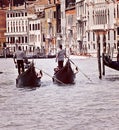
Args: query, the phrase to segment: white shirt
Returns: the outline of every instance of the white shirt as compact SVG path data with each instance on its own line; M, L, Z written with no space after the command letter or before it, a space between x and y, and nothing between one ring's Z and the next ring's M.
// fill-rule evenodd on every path
M23 60L25 57L25 53L23 51L19 50L15 52L15 56L17 60Z
M59 50L57 56L58 61L64 61L64 56L66 55L66 51L64 50Z

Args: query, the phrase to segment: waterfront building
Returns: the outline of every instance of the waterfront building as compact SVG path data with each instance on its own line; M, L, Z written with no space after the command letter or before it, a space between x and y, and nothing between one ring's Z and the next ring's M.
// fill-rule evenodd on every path
M118 15L118 2L113 0L106 0L108 1L102 0L83 0L85 1L80 0L76 0L77 16L77 20L79 24L79 26L77 26L77 41L78 39L81 43L82 42L83 51L85 52L85 51L93 55L96 55L97 53L97 42L98 38L100 39L101 51L102 53L104 49L104 47L106 52L108 51L116 52L117 50L117 46L118 38L117 40L118 32L117 24L115 24L115 19L117 19Z
M38 9L37 5L36 7L37 3L33 4L32 3L27 5L25 4L21 6L17 6L19 7L14 6L8 10L7 9L6 16L6 24L7 30L5 34L7 43L7 47L9 47L11 52L13 52L15 51L17 46L19 45L22 46L22 49L29 53L29 52L33 52L35 48L39 47L40 49L41 47L41 36L42 38L41 33L41 24L40 20L42 13L41 9L45 8L40 6Z
M79 54L84 54L84 56L87 52L87 42L86 33L86 29L88 26L87 18L86 17L86 12L87 14L86 9L87 9L85 0L81 1L83 0L76 0L76 23L77 37L77 41L79 48Z
M97 41L100 37L101 53L104 49L104 47L106 52L116 52L119 45L119 14L118 16L119 8L119 1L117 0L79 0L39 0L33 2L25 1L26 4L16 7L13 6L15 1L12 1L11 6L9 6L9 10L6 11L6 24L7 30L5 34L6 38L6 42L8 42L8 46L13 48L10 50L14 51L17 43L18 43L22 46L24 50L29 50L33 51L35 46L35 48L39 47L40 49L45 48L46 52L47 53L51 52L55 53L55 50L58 48L59 44L63 44L63 46L73 54L86 54L88 53L92 55L97 55Z
M70 50L70 53L73 54L77 54L77 50L78 52L77 48L78 48L76 39L77 39L76 24L76 13L75 2L77 1L73 0L72 1L70 0L66 0L65 3L66 1L65 5L66 7L65 11L66 17L66 43L65 45L68 50Z
M32 4L28 4L26 7L26 4L25 4L21 6L9 8L6 13L6 18L7 32L5 33L7 44L7 45L11 50L13 53L18 45L18 44L22 46L23 50L24 50L27 52L31 51L29 52L35 51L33 50L37 48L41 49L41 51L45 49L47 54L48 53L51 52L55 53L56 49L56 39L57 35L60 31L61 24L60 23L60 4L55 1L37 1Z
M6 49L6 45L5 41L6 43L6 38L4 34L6 31L6 10L9 8L6 8L10 5L9 4L8 0L0 0L0 55L3 55L4 49Z
M20 7L17 8L17 7L12 8L12 10L10 9L11 10L7 10L6 15L6 30L7 30L5 34L6 38L7 46L11 49L10 51L14 52L18 44L20 44L22 46L23 50L27 50L28 46L28 13L26 9L25 10L24 6L20 6Z
M100 39L101 52L103 52L104 46L107 52L108 51L115 51L113 50L117 48L116 32L117 28L114 24L114 21L116 17L116 3L113 1L112 0L110 1L100 0L102 1L95 0L97 1L87 1L87 22L89 26L88 27L86 31L87 33L87 43L88 51L89 53L96 52L97 50L97 37L101 38Z
M3 9L0 9L0 55L2 55L3 51L3 47L5 47L6 37L5 38L4 34L6 31L6 15L5 11L7 10ZM4 22L3 23L3 21L4 21Z
M63 46L64 47L65 47L66 41L66 15L65 11L66 7L66 3L65 0L61 0L61 37L58 38L58 40L62 42Z
M45 9L45 20L46 18L45 27L45 41L46 45L45 43L46 52L49 53L56 53L56 48L59 46L60 42L58 38L60 37L61 33L61 21L60 16L61 18L60 11L60 2L59 0L53 1L55 0L49 0L46 8Z

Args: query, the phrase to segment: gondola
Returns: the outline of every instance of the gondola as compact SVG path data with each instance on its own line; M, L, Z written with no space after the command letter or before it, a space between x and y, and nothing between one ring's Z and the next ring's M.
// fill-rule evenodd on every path
M35 70L34 63L29 64L31 65L26 69L26 71L19 75L16 80L16 86L19 87L40 87L41 83L41 74L39 77Z
M70 60L68 59L64 67L58 70L57 69L57 68L54 69L54 73L53 80L54 83L63 84L74 84L75 83L75 79L76 73L72 70Z
M111 59L110 58L108 55L104 54L103 57L103 64L106 66L115 70L118 70L119 72L119 62L115 61L114 61Z

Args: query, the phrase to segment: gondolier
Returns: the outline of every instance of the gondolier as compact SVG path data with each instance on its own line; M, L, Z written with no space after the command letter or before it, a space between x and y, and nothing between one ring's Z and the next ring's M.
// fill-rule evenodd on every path
M61 69L63 66L64 58L66 58L66 50L62 49L62 45L60 44L59 46L60 50L58 52L56 56L56 63L58 60L58 69Z
M17 51L15 53L13 57L14 59L14 63L16 64L17 62L18 72L19 75L24 72L24 62L25 56L25 52L21 50L21 46L19 46ZM16 59L16 60L15 61L15 59ZM21 72L21 70L22 70L22 71Z

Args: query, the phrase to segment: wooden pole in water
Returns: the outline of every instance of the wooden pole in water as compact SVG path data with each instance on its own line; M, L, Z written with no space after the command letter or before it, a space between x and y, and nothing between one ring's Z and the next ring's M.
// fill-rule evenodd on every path
M105 71L104 58L104 53L102 53L102 63L103 71L103 75L105 75Z
M106 53L106 37L104 33L103 36L103 48L102 59L102 63L103 73L101 74L105 75L105 67L104 60L104 56Z
M97 40L97 52L98 64L99 75L99 79L102 79L102 74L101 69L102 71L101 66L101 56L100 52L101 54L100 50L101 52L100 45L100 37L98 33Z

